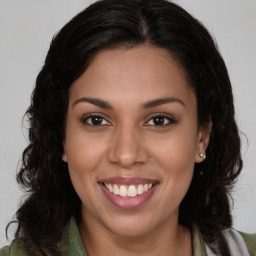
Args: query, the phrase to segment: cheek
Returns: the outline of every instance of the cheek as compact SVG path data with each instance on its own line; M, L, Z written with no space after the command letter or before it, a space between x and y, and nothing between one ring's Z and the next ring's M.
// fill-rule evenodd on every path
M155 137L152 141L151 149L151 153L155 159L156 159L160 162L158 163L163 165L164 169L169 169L168 167L176 166L178 168L179 166L180 171L186 170L186 166L194 166L195 158L195 153L197 149L197 138L195 129L190 130L186 129L186 131L181 130L177 132L168 134L164 136L164 138L159 137Z
M101 157L104 151L105 146L103 138L93 136L82 131L76 130L71 133L70 135L68 131L67 132L66 145L65 149L69 164L73 169L78 170L82 168L84 172L88 170L94 169L94 165L98 164Z
M160 164L162 168L163 172L163 184L170 190L172 194L175 194L175 196L180 195L183 197L187 191L190 185L193 176L194 170L194 165L193 156L181 155L176 151L175 154L168 155L167 154L165 158L160 159L161 163Z
M193 174L194 168L196 145L196 129L186 129L185 131L181 129L180 131L172 134L167 135L165 140L159 141L155 141L152 153L153 157L156 161L156 165L160 166L160 170L162 174L163 183L166 189L171 190L171 192L177 195L179 193L183 197L187 191L191 182Z
M99 174L98 175L97 169L99 169L101 154L100 147L95 142L95 146L88 146L87 143L83 143L80 139L79 141L73 141L69 145L67 153L68 157L68 165L71 181L76 192L82 203L88 210L93 209L93 207L97 207L97 201L93 200L95 197L95 193L97 193L98 185L96 181ZM91 140L86 140L89 142Z
M194 159L192 154L193 150L182 146L175 147L175 144L170 144L170 147L166 147L160 151L160 147L158 150L158 161L157 165L160 166L161 176L162 182L161 193L159 193L160 197L158 198L159 202L159 209L164 213L166 218L173 212L179 209L179 205L185 196L188 190L191 183L194 171Z
M66 152L68 163L69 171L72 183L82 201L85 196L89 194L95 184L98 185L94 182L99 174L96 170L98 170L100 165L103 158L104 150L104 144L101 140L93 138L90 136L85 136L84 133L71 133L75 136L69 136L69 133L67 131L66 144Z

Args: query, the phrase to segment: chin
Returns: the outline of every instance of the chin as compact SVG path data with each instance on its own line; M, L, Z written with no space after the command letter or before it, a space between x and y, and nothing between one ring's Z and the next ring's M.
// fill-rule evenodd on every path
M113 233L119 236L124 237L136 237L143 236L147 234L152 230L154 229L154 225L151 219L147 217L146 217L144 213L143 216L132 216L128 217L126 216L123 218L119 217L111 219L110 225L107 225L109 230Z

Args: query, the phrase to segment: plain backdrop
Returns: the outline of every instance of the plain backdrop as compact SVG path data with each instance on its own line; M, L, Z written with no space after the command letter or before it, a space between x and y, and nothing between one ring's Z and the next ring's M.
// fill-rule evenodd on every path
M30 96L34 86L36 77L43 63L53 35L76 14L93 2L84 0L0 0L0 247L10 242L5 239L5 226L13 218L22 194L17 185L15 178L18 162L27 143L27 130L22 125L22 118L30 102ZM234 228L248 232L256 232L256 135L256 14L256 0L217 0L213 1L199 0L182 0L177 2L206 25L217 41L221 52L227 64L234 90L235 104L238 124L240 128L243 143L242 152L244 160L244 168L233 194L234 200ZM11 234L15 229L14 225L10 230L10 238L13 238Z

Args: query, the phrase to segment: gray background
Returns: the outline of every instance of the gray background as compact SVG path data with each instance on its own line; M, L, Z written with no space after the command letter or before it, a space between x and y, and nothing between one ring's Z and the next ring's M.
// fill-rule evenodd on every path
M22 152L27 143L27 131L22 125L22 118L30 102L30 96L38 73L42 65L52 37L67 21L93 1L79 0L0 0L0 139L0 247L10 242L5 239L4 229L6 225L13 217L18 205L19 199L22 194L18 188L15 179L18 161L20 160ZM234 198L234 225L237 229L249 232L256 232L256 169L256 51L256 0L217 0L213 1L199 0L182 0L177 2L204 23L217 40L220 49L227 65L233 85L238 123L241 131L248 136L248 144L246 138L242 133L243 148L242 152L245 163L244 168L233 194ZM12 238L11 232L15 229L15 225L10 228L10 238Z

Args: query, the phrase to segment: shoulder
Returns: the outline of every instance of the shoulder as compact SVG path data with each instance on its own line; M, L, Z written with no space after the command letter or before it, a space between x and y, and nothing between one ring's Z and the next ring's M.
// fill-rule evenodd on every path
M0 256L8 256L9 254L9 246L6 246L0 249Z
M256 256L256 232L255 234L251 234L240 232L239 232L242 237L244 240L249 252L251 256Z
M6 246L0 249L0 256L26 256L30 255L26 252L23 241L19 239L14 239L10 245L11 246Z
M256 256L256 234L251 234L240 232L232 228L225 230L224 233L226 239L231 250L231 252L233 251L240 252L241 255L248 255L248 251L250 256ZM247 254L244 253L247 252Z

